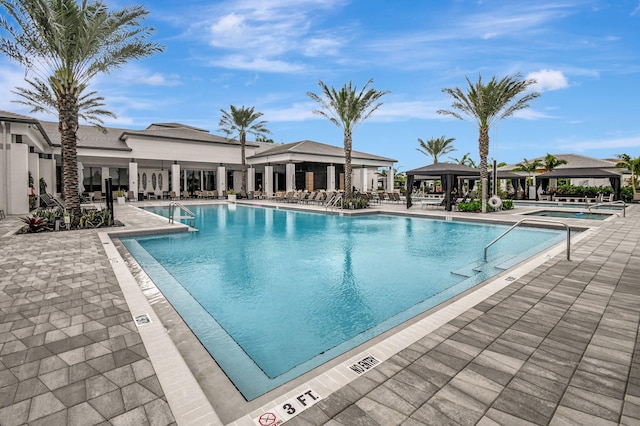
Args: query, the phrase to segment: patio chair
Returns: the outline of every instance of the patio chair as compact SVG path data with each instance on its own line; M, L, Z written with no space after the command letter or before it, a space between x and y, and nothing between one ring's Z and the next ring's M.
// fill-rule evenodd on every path
M56 199L53 195L46 193L40 195L40 203L41 207L49 208L56 209L54 208L59 208L64 209L64 205L60 200Z
M134 191L128 191L128 193L127 197L130 202L133 201L137 201L137 197Z
M100 202L104 200L104 198L101 191L94 191L93 196L93 200L92 201L96 202Z

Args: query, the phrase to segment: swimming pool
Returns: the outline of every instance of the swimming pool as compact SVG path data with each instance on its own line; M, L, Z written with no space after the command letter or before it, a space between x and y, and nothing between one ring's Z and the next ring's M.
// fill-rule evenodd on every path
M505 230L506 226L484 225L419 218L372 215L352 217L230 205L189 207L196 213L199 232L122 239L125 245L246 399L251 400L450 298L529 256L564 239L564 232L550 229L518 228L490 249L488 264L481 261L484 246ZM168 209L158 208L157 213L168 215Z
M542 210L528 213L525 215L534 216L538 216L560 218L586 219L593 220L604 220L609 218L613 215L610 213L604 213L582 212L576 212L556 210Z
M586 209L590 208L593 210L622 210L626 207L621 204L601 204L599 205L583 203L571 202L554 202L542 201L538 202L530 201L524 201L514 200L514 206L532 207L551 208L573 208Z

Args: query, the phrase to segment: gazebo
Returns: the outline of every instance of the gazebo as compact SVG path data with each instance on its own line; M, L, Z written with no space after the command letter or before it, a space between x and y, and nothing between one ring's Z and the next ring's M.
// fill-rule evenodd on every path
M415 180L439 179L442 181L445 201L445 209L450 212L452 208L451 193L454 187L456 180L460 177L479 179L480 175L480 170L478 169L459 164L449 163L435 163L430 165L411 170L406 172L407 178L407 208L412 207L411 194L411 189Z
M608 178L614 191L616 201L617 200L621 199L621 193L622 171L618 172L616 171L598 168L559 168L548 172L540 174L536 176L537 182L537 186L543 185L544 189L548 184L548 180L554 178Z

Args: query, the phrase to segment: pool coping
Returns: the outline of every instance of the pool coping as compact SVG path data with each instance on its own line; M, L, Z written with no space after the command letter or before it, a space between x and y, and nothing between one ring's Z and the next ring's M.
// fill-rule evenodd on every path
M189 228L185 225L171 228L153 228L136 231L117 230L101 233L101 240L106 237L111 244L105 244L106 251L134 318L139 315L149 314L152 322L138 328L146 346L149 340L151 361L166 392L168 401L178 424L256 425L255 419L262 414L274 412L282 415L281 404L295 403L296 397L311 391L323 399L360 376L349 368L359 360L371 355L382 363L403 349L425 336L545 262L565 250L563 241L544 251L440 304L285 384L249 402L245 401L205 349L200 347L215 368L212 375L217 377L218 385L223 385L222 398L229 399L229 391L235 391L244 404L242 408L234 407L241 414L236 417L231 417L229 407L218 407L222 417L232 419L224 424L213 405L227 405L211 403L196 376L213 366L196 368L195 375L185 357L170 334L177 328L189 330L187 324L175 324L182 319L138 265L138 276L134 277L131 270L132 258L123 259L119 250L119 237L139 235L152 235L161 229L162 233L173 232L186 232ZM367 214L386 214L447 220L464 220L460 218L450 219L446 216L413 214L407 212L371 211ZM470 222L514 224L517 218L484 220L480 218L463 218ZM571 239L574 243L587 236L598 227L571 226L582 233ZM184 346L201 345L193 334L189 342L180 342ZM173 327L168 330L164 323L168 319ZM235 397L231 405L237 405L239 400ZM155 312L158 307L162 310L171 312ZM229 383L220 383L222 377ZM311 212L324 213L317 209Z

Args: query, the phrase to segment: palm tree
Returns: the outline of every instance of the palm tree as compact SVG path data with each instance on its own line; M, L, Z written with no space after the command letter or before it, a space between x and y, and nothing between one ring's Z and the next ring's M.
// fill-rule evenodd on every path
M452 152L456 150L452 145L453 141L455 141L455 138L447 138L446 139L444 135L439 138L435 138L429 139L426 143L420 138L418 138L419 144L421 148L415 148L420 152L427 156L432 156L434 164L438 162L438 157Z
M487 84L483 83L481 75L476 83L472 83L467 76L468 89L466 93L458 88L446 88L442 91L453 98L452 110L438 110L438 114L449 115L464 121L463 115L473 120L479 131L479 139L480 169L482 188L482 212L487 213L487 159L489 152L489 132L492 125L497 121L513 115L517 111L527 108L530 101L540 96L537 92L528 93L519 98L517 97L536 81L532 79L522 80L520 73L505 77L499 80L494 76Z
M533 159L535 160L530 161L525 158L522 162L516 164L516 167L512 170L517 171L526 172L529 178L531 178L535 187L535 178L534 176L538 169L545 167L542 161L538 159Z
M464 165L469 167L476 168L477 166L474 160L470 157L470 153L468 152L463 155L460 159L452 157L449 157L449 159L458 164Z
M633 194L635 200L637 191L636 190L636 176L640 175L640 157L633 158L627 154L619 154L615 156L622 161L615 166L618 168L624 168L628 169L631 173L631 185Z
M14 23L4 19L0 20L0 26L9 35L0 39L0 51L10 58L26 68L26 82L30 88L17 88L16 93L24 99L19 102L32 107L31 112L52 112L58 115L61 145L63 180L63 192L65 199L65 208L73 214L75 224L80 214L80 200L78 190L77 144L77 132L80 118L97 125L103 124L99 116L115 116L102 108L104 99L88 89L90 81L98 74L107 73L131 60L146 57L163 50L162 46L146 41L154 29L141 26L141 22L148 13L142 6L134 6L111 12L101 0L88 1L66 0L0 0L0 4L13 19Z
M246 196L246 173L247 171L245 150L247 133L258 137L262 137L266 134L272 133L265 127L267 121L262 121L256 122L263 114L260 112L255 112L254 107L246 108L243 106L237 109L234 105L230 105L230 112L220 109L222 115L219 122L220 129L228 136L236 133L241 146L241 168L242 172L241 191L242 196Z
M553 170L559 166L560 165L567 164L567 160L563 159L559 159L553 155L548 153L547 153L542 162L544 167L545 171L549 172Z
M332 123L343 130L345 161L345 199L350 200L352 196L352 168L351 164L352 142L352 134L356 127L364 121L383 104L377 101L390 91L379 91L369 87L374 79L369 79L359 92L352 82L344 84L339 91L332 87L330 88L322 81L317 82L321 89L321 93L306 92L308 96L319 104L322 108L312 112L326 118Z

